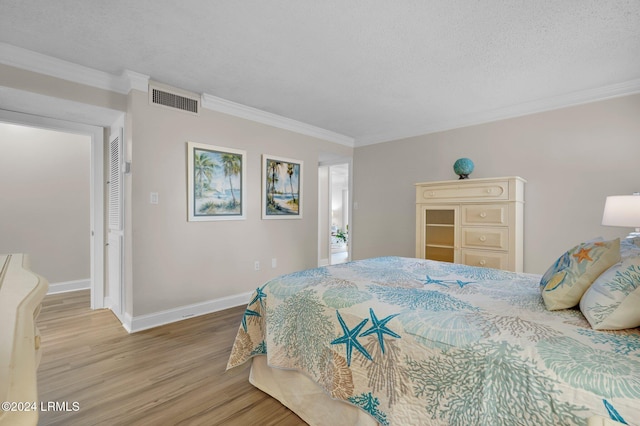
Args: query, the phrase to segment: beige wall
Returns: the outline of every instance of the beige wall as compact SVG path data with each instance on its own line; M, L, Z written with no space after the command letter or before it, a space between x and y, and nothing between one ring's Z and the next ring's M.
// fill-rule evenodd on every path
M130 95L131 132L129 141L131 152L131 188L132 242L131 285L134 315L138 316L185 305L226 297L253 290L269 279L280 274L317 266L318 258L318 161L323 152L350 157L352 148L204 109L196 116L148 104L146 93L133 91ZM187 222L186 141L247 150L246 220L229 221ZM261 220L261 157L262 153L302 160L304 164L303 189L303 218L292 220ZM153 206L149 201L150 191L159 193L159 204ZM254 261L260 261L261 271L254 271ZM277 258L277 268L271 268L271 258Z
M2 64L0 64L0 87L4 86L54 98L59 98L94 106L120 111L125 111L127 98L123 95L113 92L75 83L65 80ZM85 123L94 125L97 123Z
M357 259L383 255L415 256L415 182L456 179L451 166L458 157L469 157L475 162L475 169L470 178L507 176L518 175L529 181L525 187L525 272L542 273L564 251L580 241L600 235L607 237L625 236L629 229L600 226L605 196L617 194L629 194L640 189L640 95L634 95L511 119L410 138L398 141L356 148L354 155L354 201L358 208L353 211L353 257Z
M89 180L91 140L89 136L72 134L4 123L0 124L0 253L12 253L21 252L29 254L32 270L45 277L51 284L90 279L90 195Z
M134 90L125 96L6 66L0 64L0 85L54 98L125 112L125 156L132 164L131 173L124 177L125 199L125 224L124 287L125 315L134 317L250 292L267 280L277 275L316 266L318 261L318 162L324 158L352 158L353 148L205 109L197 116L148 104L148 94ZM187 222L186 141L247 150L247 219L240 221L204 222ZM303 160L304 164L303 197L303 218L298 220L262 220L260 212L260 180L261 158L262 153ZM159 193L159 205L150 205L149 192ZM254 271L254 261L261 262L261 271ZM271 268L271 258L277 258L277 268Z
M0 85L126 112L125 135L127 156L132 162L132 172L126 178L125 293L126 313L137 316L249 292L275 275L317 265L318 174L317 163L322 156L354 157L352 198L355 203L350 231L354 258L388 255L414 256L414 182L456 178L450 165L461 156L473 158L477 167L471 178L516 175L527 178L525 216L525 271L541 273L564 249L588 237L624 235L628 230L600 226L604 196L639 191L640 171L636 164L640 148L640 95L636 95L502 121L354 149L315 138L207 110L196 116L148 105L147 94L133 90L128 96L118 95L0 65ZM186 141L199 142L247 150L247 220L240 221L187 223L186 218ZM304 219L263 221L260 216L260 171L262 153L304 160ZM159 192L159 205L149 204L149 192ZM256 259L262 264L261 272L252 270ZM271 269L271 258L278 258L278 268Z

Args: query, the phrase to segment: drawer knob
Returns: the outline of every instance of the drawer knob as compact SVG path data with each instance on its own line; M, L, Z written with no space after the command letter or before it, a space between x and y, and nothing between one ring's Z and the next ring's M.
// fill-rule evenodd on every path
M486 193L490 194L491 192L492 194L492 190L493 189L490 188L486 189Z
M479 239L481 242L485 242L486 240L486 236L482 235L484 236L480 236Z
M483 259L479 261L479 265L482 266L484 266L486 263L487 262Z
M428 194L430 196L434 196L435 194L435 192L433 191L429 191Z
M487 213L483 211L484 212L481 212L479 216L482 218L485 218L487 215Z

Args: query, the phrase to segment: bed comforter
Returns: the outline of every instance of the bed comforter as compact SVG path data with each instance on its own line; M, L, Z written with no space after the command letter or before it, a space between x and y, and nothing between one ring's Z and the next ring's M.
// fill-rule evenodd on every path
M585 425L588 417L595 415L623 419L630 425L640 421L640 331L636 329L611 332L594 331L578 309L551 312L545 309L539 290L540 276L410 258L382 257L307 270L278 277L256 289L242 319L227 368L237 366L258 355L266 356L271 367L296 370L309 376L332 397L361 408L383 425Z

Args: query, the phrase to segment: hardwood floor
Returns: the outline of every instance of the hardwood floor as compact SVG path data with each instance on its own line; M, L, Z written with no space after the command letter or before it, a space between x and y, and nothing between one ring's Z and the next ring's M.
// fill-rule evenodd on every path
M45 296L37 323L41 333L43 354L38 371L38 387L41 404L58 403L58 410L41 410L39 425L208 425L281 425L288 426L307 425L300 418L273 398L248 383L249 364L225 372L227 361L245 306L239 307L128 335L110 310L89 310L89 290Z

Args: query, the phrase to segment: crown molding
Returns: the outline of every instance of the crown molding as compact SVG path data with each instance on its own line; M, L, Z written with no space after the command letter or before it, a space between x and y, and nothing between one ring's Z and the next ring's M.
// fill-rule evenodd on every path
M0 42L0 63L22 69L101 89L124 94L128 94L133 89L147 92L149 77L141 74L126 70L119 76L111 74L35 52L8 44Z
M148 93L150 77L130 70L125 70L118 76L21 48L8 44L0 42L0 63L77 83L123 94L127 94L133 89ZM354 139L350 137L271 113L206 94L201 94L201 101L202 107L299 133L351 147L354 147Z
M625 82L517 104L503 108L470 114L450 120L428 123L423 126L403 131L368 135L357 139L275 114L203 93L201 97L201 106L205 108L336 143L350 147L357 147L476 125L598 101L640 93L640 79ZM115 75L0 42L0 63L26 70L105 90L126 94L135 89L147 93L150 77L130 70L125 70L119 75Z
M425 126L401 133L392 133L371 135L356 139L355 146L357 147L392 141L402 139L481 124L564 108L599 101L640 93L640 78L621 83L580 91L573 92L562 95L521 103L498 109L470 114L450 120L429 123Z
M147 93L149 89L150 76L149 76L129 70L124 70L121 76L121 80L124 80L128 87L127 93L133 89Z
M204 93L201 96L201 107L227 114L283 129L347 146L354 147L354 139L350 137L324 129L278 115L211 95Z

